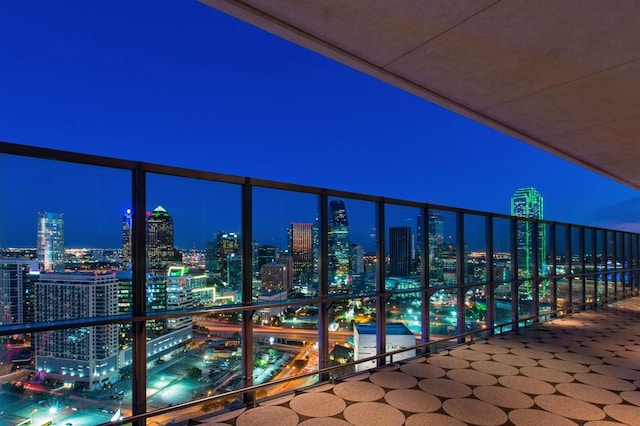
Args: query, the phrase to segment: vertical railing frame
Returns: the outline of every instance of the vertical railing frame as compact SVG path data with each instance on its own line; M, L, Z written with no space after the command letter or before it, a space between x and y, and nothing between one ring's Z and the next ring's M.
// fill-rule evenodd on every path
M420 249L422 254L420 261L421 301L422 301L420 309L421 315L421 335L420 339L421 343L427 343L430 339L430 285L429 252L430 248L429 235L429 211L428 204L421 208L422 218L422 241L418 241L421 245ZM424 353L429 349L423 348L420 353Z
M464 333L466 328L465 307L464 301L465 297L465 258L464 247L464 214L458 211L456 214L456 278L457 284L456 288L457 298L457 320L456 329L458 334ZM465 339L458 339L458 343L463 343Z
M532 224L533 231L531 244L532 250L531 256L532 260L530 278L529 276L530 282L533 315L537 315L540 313L539 304L539 291L540 281L539 268L540 262L539 258L540 248L539 228L540 224L538 220L534 220ZM538 319L535 320L537 323Z
M253 237L253 186L250 178L245 178L242 188L241 202L242 252L242 306L250 305L253 301L252 275ZM253 385L253 352L254 348L253 329L253 318L254 310L242 310L241 329L242 371L243 387L249 387ZM243 394L244 402L248 405L254 405L256 402L256 396L254 392Z
M489 336L494 334L493 326L495 323L495 291L498 285L495 283L494 270L494 219L493 215L487 215L485 218L485 244L486 244L485 287L487 312L485 320Z
M386 237L385 211L386 205L383 197L377 203L377 213L376 217L378 230L376 252L377 261L376 266L376 291L377 295L376 300L376 354L380 355L386 351L386 300L383 295L386 290L386 252L385 235ZM376 364L379 367L383 366L386 362L385 358L379 357Z
M319 224L320 252L318 258L319 265L317 265L318 271L318 289L320 298L325 299L329 296L328 260L328 225L329 221L328 212L328 204L329 206L327 191L324 189L319 198ZM330 304L327 302L321 302L319 307L318 330L318 356L319 368L324 368L329 366L329 313ZM319 378L322 381L329 380L326 374Z
M133 215L132 238L132 316L139 318L146 316L146 173L141 162L137 163L135 168L132 172L132 197ZM132 355L132 415L138 415L146 413L146 390L147 386L146 363L147 354L146 343L146 321L134 321L132 325L133 342ZM135 421L134 426L143 426L145 421Z

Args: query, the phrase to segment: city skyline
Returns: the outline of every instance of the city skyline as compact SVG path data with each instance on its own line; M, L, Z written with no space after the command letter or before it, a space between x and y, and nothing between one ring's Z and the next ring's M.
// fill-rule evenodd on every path
M0 118L0 140L59 149L375 195L508 214L508 198L517 188L533 186L545 195L548 220L634 231L640 229L636 218L640 215L640 198L638 192L522 143L236 20L199 3L148 2L143 0L123 7L78 2L71 13L47 2L2 4L0 11L5 17L0 40L7 66L0 70L4 101ZM71 223L71 209L57 206L63 204L81 209L86 197L60 197L65 191L53 191L61 199L41 203L48 195L42 186L73 189L83 195L99 196L110 190L104 181L97 187L75 179L71 171L64 169L59 176L33 174L34 168L16 165L13 158L1 158L0 184L7 195L16 176L20 176L23 208L50 211L64 211ZM123 192L112 197L112 214L119 214L130 205L130 177L124 172L107 181ZM164 199L148 203L166 205L180 217L177 207L165 198L174 191L164 191ZM592 193L607 194L594 201ZM69 236L82 233L69 228ZM239 229L223 224L220 229ZM158 175L149 181L163 182Z

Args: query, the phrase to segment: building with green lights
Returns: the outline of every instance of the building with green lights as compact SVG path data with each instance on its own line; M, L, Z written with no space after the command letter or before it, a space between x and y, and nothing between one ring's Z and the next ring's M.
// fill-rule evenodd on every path
M546 259L546 232L544 226L538 226L536 222L518 220L516 226L516 252L517 276L520 278L529 279L533 277L536 266L539 271L543 270ZM511 198L511 215L514 216L542 220L543 218L543 198L535 188L530 187L528 188L519 188ZM537 244L538 262L535 257L535 250Z

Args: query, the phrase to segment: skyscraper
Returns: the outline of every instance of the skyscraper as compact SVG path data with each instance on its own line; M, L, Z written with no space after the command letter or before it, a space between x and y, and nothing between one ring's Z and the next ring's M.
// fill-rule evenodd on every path
M215 253L216 259L216 267L214 275L231 287L239 287L241 282L242 263L241 240L240 234L236 233L218 232L216 235L216 249Z
M4 259L0 258L0 325L21 324L34 321L33 294L33 281L37 275L39 269L37 261L22 259Z
M174 225L172 217L162 206L158 206L152 212L147 214L146 223L146 234L147 252L148 270L153 273L158 274L166 274L169 267L173 265L181 265L181 256L178 251L174 249Z
M293 260L293 279L295 283L311 283L313 275L313 242L312 233L313 223L299 223L293 222L289 230L289 251Z
M348 222L346 209L343 200L332 200L329 204L328 244L328 272L329 283L345 285L348 281L349 273L349 247L350 247Z
M122 223L122 257L123 269L130 269L131 265L132 257L132 210L128 208L123 216Z
M45 271L63 272L65 267L64 246L64 218L62 213L51 213L45 212L43 213L38 213L37 244L37 258Z
M432 284L444 282L444 261L443 257L444 253L444 220L442 215L435 211L430 211L428 217L428 234L429 256L429 280Z
M118 324L106 324L89 327L56 330L34 333L34 341L36 369L68 383L70 382L81 388L98 389L109 383L114 383L119 380L118 359ZM35 322L40 322L109 316L118 314L117 283L115 274L81 273L41 274L35 285Z
M412 248L411 227L401 226L403 227L389 227L389 273L391 276L402 277L406 277L410 275L412 259L411 260Z
M534 222L528 221L518 221L516 239L518 276L522 278L530 278L533 274L533 269L536 264L533 250L534 244L538 244L538 259L540 259L539 269L543 268L542 264L546 258L546 232L544 226L539 226L536 236ZM528 188L519 188L511 198L511 215L514 216L543 220L543 198L534 187Z

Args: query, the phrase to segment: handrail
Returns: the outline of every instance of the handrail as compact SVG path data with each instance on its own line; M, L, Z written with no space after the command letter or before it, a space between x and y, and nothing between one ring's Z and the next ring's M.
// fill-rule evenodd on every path
M466 337L471 337L468 343L473 343L473 336L477 334L485 334L491 331L488 337L494 335L503 335L506 327L512 327L507 332L518 330L523 322L525 327L528 323L536 324L540 318L549 318L549 320L557 318L558 314L569 315L567 308L562 308L536 315L520 318L515 321L498 324L486 329L470 331L445 338L427 342L368 357L342 365L327 367L294 376L276 380L235 390L156 410L152 412L126 418L116 422L103 423L104 426L113 425L124 425L137 420L143 420L160 415L199 405L208 402L251 393L254 397L250 399L255 407L257 403L256 393L260 390L302 378L324 375L360 364L384 358L390 357L389 365L394 365L393 356L413 350L433 347L434 350L416 355L416 358L437 353L439 344L455 340L459 341L453 347L467 343ZM329 381L333 382L337 378L330 374ZM497 334L495 330L501 330Z

